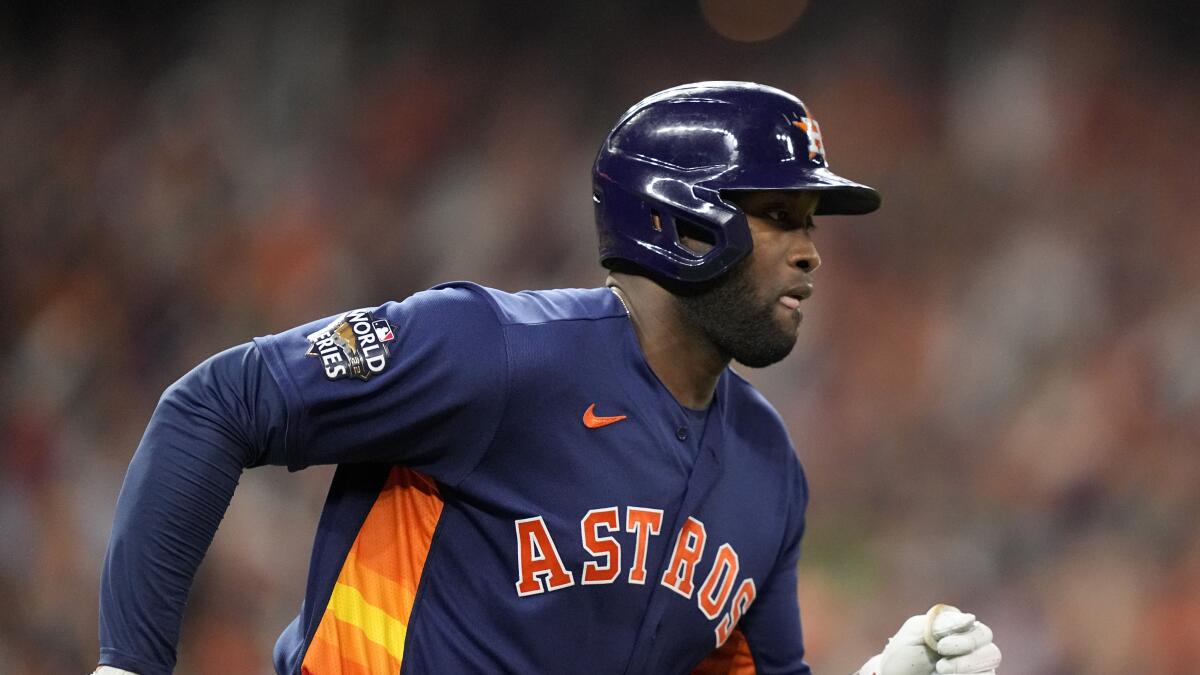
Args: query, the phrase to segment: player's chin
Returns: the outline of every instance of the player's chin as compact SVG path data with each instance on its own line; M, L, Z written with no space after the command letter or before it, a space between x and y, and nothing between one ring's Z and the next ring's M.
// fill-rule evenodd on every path
M753 339L740 345L739 349L733 352L734 358L744 365L755 368L762 368L778 362L790 354L796 343L798 335L798 319L785 320L777 318L768 325L763 325L761 330L756 332Z
M779 345L779 349L784 351L785 357L793 348L798 340L802 316L798 311L792 313L792 315L784 318L782 325L780 325L774 342Z
M776 325L778 329L791 335L794 340L798 334L799 327L803 319L803 315L801 310L788 307L780 302L775 305L774 317Z
M790 354L796 344L795 333L771 332L773 333L760 335L758 339L751 345L745 345L743 349L733 352L734 358L744 365L754 368L763 368L774 364L780 361Z

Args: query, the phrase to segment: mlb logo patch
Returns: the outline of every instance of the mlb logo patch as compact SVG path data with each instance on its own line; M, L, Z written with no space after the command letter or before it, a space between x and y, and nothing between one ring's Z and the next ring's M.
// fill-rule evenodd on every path
M394 339L394 335L392 329L387 320L383 319L373 320L373 325L377 338L382 342L389 342Z

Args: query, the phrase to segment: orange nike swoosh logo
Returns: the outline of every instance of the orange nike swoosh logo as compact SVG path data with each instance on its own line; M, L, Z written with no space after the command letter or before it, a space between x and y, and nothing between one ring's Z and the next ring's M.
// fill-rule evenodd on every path
M599 428L622 421L626 419L626 415L610 416L598 416L594 414L595 402L588 407L583 416L583 424L587 427L593 429Z

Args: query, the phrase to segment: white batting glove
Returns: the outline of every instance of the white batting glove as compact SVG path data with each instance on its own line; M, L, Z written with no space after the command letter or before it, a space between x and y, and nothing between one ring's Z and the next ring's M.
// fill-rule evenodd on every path
M138 675L130 671L124 670L109 666L99 666L91 675Z
M973 615L945 605L936 605L926 614L909 618L891 639L881 654L872 657L859 671L858 675L993 675L1001 660L1000 650L992 641L992 631Z

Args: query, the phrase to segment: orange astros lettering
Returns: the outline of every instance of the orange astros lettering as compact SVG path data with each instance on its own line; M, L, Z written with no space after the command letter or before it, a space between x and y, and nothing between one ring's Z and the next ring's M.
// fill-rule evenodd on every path
M693 600L705 618L716 623L713 628L715 645L719 648L726 642L755 599L757 589L753 578L744 577L737 581L744 572L737 552L728 541L718 547L711 568L697 590L695 577L709 535L703 522L690 515L679 529L660 583L684 598ZM583 560L579 585L593 587L615 583L628 566L627 583L641 585L648 582L647 553L651 538L660 534L664 518L663 509L627 506L624 533L634 535L634 551L628 563L622 555L622 544L614 535L622 531L621 506L590 509L578 522L581 547L593 559ZM576 573L568 569L543 518L535 516L514 520L517 538L517 580L515 585L518 596L526 597L576 586Z
M735 596L732 604L732 608L724 617L715 629L715 639L716 647L720 648L725 643L744 614L756 597L756 585L752 578L744 579Z
M602 427L622 421L626 419L626 415L610 416L598 416L594 414L595 402L588 407L583 416L583 424L587 427L593 429Z
M574 574L565 569L562 560L541 516L515 520L518 543L518 563L519 579L516 584L518 595L522 597L560 589L574 584Z
M700 521L690 516L680 529L668 566L660 583L686 598L691 599L694 587L693 577L696 565L702 557L707 535L705 525Z
M629 571L628 582L634 584L644 584L647 576L646 565L648 537L660 534L663 517L663 511L659 509L645 508L631 506L627 508L626 532L636 533L636 544L634 554L634 562Z
M737 553L728 543L724 543L719 548L710 573L700 589L698 596L698 604L702 612L711 620L717 618L728 599L739 571L739 559Z
M584 562L581 583L585 585L608 583L613 583L621 572L621 547L613 536L599 534L598 530L602 527L610 531L620 531L618 508L614 506L602 509L594 509L588 512L581 522L584 549L594 557L605 557L605 563L601 565L594 561Z

